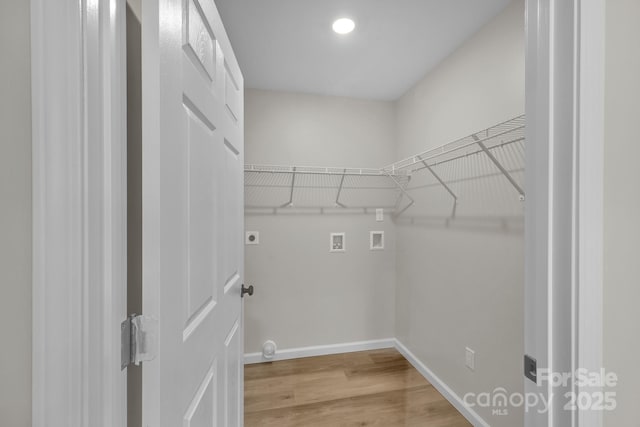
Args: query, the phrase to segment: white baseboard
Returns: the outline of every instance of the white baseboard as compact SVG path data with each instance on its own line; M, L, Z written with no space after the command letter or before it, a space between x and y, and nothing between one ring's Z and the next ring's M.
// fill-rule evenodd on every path
M393 338L384 339L327 345L313 346L281 350L277 350L274 358L269 360L263 358L261 353L249 353L244 355L244 364L250 364L261 363L265 362L326 355L336 354L396 347L396 340Z
M244 355L244 365L275 361L353 352L389 348L396 348L445 398L470 422L476 427L490 427L472 408L465 404L461 397L457 395L454 391L439 378L405 346L395 338L326 345L315 346L278 350L273 359L268 360L263 358L261 353L249 353Z
M489 424L484 421L474 410L465 404L461 397L457 395L454 391L439 378L404 345L395 338L395 347L438 391L471 423L476 427L489 427Z

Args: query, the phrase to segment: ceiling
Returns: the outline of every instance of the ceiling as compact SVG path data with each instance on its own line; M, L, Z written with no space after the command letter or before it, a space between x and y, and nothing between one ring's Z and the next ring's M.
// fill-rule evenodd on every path
M392 100L397 99L434 67L506 6L510 0L215 0L244 75L246 87L354 97L358 98ZM332 22L339 17L349 17L356 22L356 29L350 35L338 35L331 30Z

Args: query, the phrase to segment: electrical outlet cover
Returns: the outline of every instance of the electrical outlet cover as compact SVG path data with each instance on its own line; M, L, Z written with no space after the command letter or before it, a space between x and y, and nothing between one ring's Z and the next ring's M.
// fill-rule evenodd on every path
M471 371L475 371L475 352L471 349L467 347L465 349L465 363L466 365Z

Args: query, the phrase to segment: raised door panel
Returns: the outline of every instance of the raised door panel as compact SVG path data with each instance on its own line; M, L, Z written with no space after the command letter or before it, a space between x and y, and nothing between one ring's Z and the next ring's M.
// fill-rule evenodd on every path
M148 0L143 5L143 19L157 19L159 31L155 41L151 30L143 42L143 73L151 67L158 67L158 86L143 85L143 109L158 110L158 118L148 118L143 139L143 208L143 219L148 225L143 233L144 297L149 301L144 310L160 319L158 359L143 367L143 420L145 425L164 426L240 426L242 421L242 307L240 295L243 267L242 229L243 225L242 186L243 173L242 78L221 21L212 0ZM226 87L232 76L232 102L228 99Z

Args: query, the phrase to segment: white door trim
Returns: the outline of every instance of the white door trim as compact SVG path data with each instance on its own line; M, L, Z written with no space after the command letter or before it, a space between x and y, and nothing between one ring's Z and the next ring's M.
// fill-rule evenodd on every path
M602 366L602 241L604 91L604 0L527 0L526 105L527 129L527 167L525 325L525 352L537 359L539 369L546 368L554 372L572 372L581 367L597 372ZM564 393L586 391L571 383L566 388L541 385L539 377L538 385L525 379L525 392L542 394L547 398L553 396L551 410L543 415L532 409L526 413L525 426L602 426L601 412L592 411L564 411Z
M574 333L575 367L587 369L591 372L598 372L604 366L603 345L603 326L604 321L603 306L604 289L603 276L604 181L605 71L605 0L592 0L579 2L579 36L578 101L579 121L577 129L579 142L576 162L578 166L576 173L578 199L576 203L577 215L575 229L575 246L577 262L576 273L579 285L575 296L577 309ZM601 427L603 423L602 411L583 410L577 414L576 425L583 427ZM586 393L603 392L601 388L580 387L575 392Z
M117 325L124 318L126 287L126 190L124 64L124 0L50 2L46 0L31 0L33 139L33 426L126 425L126 373L119 373L119 341ZM527 269L526 351L553 369L561 366L594 368L602 366L602 252L602 180L604 0L528 0L527 99L528 138L536 143L528 144ZM562 409L557 407L542 420L529 412L526 425L562 425ZM586 412L571 415L571 425L601 426L600 414ZM527 391L540 391L532 383L526 382ZM568 338L569 352L559 346ZM571 312L568 321L559 316Z
M33 397L32 407L33 426L126 426L126 372L120 372L120 348L119 325L126 315L126 164L125 10L125 0L96 0L52 2L48 0L31 0L33 195Z

